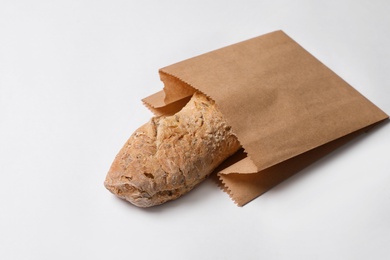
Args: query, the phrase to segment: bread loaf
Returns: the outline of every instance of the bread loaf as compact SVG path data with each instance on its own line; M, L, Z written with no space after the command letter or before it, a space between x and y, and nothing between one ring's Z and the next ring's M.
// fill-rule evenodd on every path
M117 155L108 173L104 184L107 189L117 196L130 202L139 207L148 207L161 204L167 201L175 199L186 193L203 180L221 163L240 148L239 142L213 101L201 93L195 93L189 102L177 113L171 116L154 117L147 123L134 132Z

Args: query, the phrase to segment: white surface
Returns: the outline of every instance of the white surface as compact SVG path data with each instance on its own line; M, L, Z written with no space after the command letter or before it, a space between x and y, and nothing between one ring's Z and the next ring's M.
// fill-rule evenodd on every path
M0 6L0 259L388 259L390 252L390 182L389 157L390 143L388 123L361 137L285 182L243 208L239 208L209 180L180 200L147 210L139 209L114 197L103 186L105 175L115 155L131 133L152 115L139 100L162 88L157 72L159 68L202 53L281 28L314 55L386 112L390 114L390 50L390 1L108 1L3 1Z

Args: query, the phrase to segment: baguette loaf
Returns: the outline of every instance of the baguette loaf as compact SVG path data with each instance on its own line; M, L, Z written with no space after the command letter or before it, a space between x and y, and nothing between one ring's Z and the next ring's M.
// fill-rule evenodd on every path
M175 199L186 193L203 180L221 163L240 148L240 144L231 129L227 124L214 102L203 94L197 92L181 111L171 116L159 117L154 117L146 124L135 131L117 155L108 173L104 184L107 189L117 196L130 202L139 207L148 207L161 204L167 201Z

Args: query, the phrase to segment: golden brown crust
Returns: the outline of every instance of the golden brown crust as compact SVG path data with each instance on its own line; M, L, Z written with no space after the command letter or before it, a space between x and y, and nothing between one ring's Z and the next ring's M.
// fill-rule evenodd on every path
M175 199L186 193L203 180L221 163L240 148L240 144L213 101L200 93L195 93L191 99L184 108L173 116L161 117L154 117L147 123L135 131L117 155L108 173L104 184L106 188L119 197L128 201L139 207L148 207L161 204L167 201Z

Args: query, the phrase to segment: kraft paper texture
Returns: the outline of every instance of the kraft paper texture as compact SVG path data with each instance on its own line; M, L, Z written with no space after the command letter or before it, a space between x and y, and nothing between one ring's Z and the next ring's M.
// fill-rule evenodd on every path
M240 207L244 205L300 170L327 154L377 123L387 119L387 115L299 45L281 30L270 33L191 58L163 68L159 72L164 85L163 90L144 99L144 103L157 115L166 115L175 113L183 107L195 91L200 91L214 100L237 136L244 150L224 164L230 165L218 169L218 175L222 187Z

